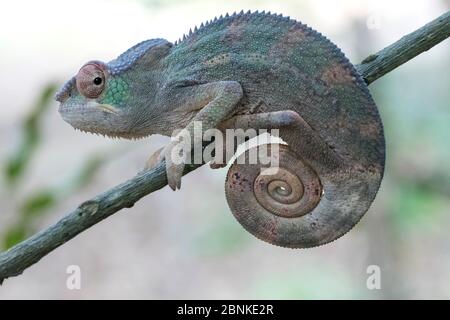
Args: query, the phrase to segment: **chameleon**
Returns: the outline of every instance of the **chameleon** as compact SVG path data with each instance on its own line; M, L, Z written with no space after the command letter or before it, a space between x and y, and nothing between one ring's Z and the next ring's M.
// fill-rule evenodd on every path
M156 134L170 136L175 129L184 129L194 138L189 142L176 135L168 144L153 154L148 161L147 167L152 168L164 162L168 184L174 190L179 189L187 158L180 162L173 161L171 155L179 145L189 148L202 137L194 136L194 122L201 122L203 131L210 129L277 129L283 143L269 143L269 151L278 150L278 168L273 174L264 174L267 163L238 163L235 158L228 171L225 186L225 195L233 215L246 230L258 238L274 245L292 248L307 248L326 244L344 235L356 225L372 204L380 186L385 166L385 142L382 123L375 103L362 77L337 46L320 33L295 19L268 12L241 12L209 20L173 43L161 38L146 40L135 45L113 60L107 63L95 60L87 62L56 94L62 118L75 128L83 131L128 139L137 139ZM224 166L213 162L209 165L215 169ZM239 157L249 157L249 150Z

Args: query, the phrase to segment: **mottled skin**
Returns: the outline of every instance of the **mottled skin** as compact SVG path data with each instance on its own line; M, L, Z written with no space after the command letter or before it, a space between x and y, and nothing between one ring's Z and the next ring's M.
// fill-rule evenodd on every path
M192 130L193 120L202 121L204 130L211 128L279 128L283 139L290 146L281 148L281 166L296 173L305 196L310 191L313 203L301 210L283 200L280 209L286 211L285 215L265 210L274 199L256 199L254 192L266 192L268 185L258 178L261 165L233 165L229 172L226 187L227 200L234 214L247 230L265 241L286 247L311 247L332 241L351 229L368 209L376 194L383 176L385 151L383 129L376 107L362 79L338 48L323 36L304 25L288 18L262 13L242 13L223 17L209 22L174 45L162 39L154 39L140 43L109 64L93 62L65 85L57 96L63 118L76 128L86 131L127 138L138 138L154 134L171 135L174 129L185 128ZM151 157L150 167L166 159L168 182L173 190L180 187L183 165L175 165L168 155L179 141L175 140ZM276 181L285 179L288 185L296 179L295 174L287 173L282 177L273 177ZM100 87L91 84L98 72L105 75ZM308 184L312 180L320 182Z

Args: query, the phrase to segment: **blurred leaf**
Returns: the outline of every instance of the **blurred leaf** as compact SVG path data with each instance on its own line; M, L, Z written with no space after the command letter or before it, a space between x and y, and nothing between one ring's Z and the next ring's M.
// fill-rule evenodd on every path
M54 206L56 202L56 198L54 192L50 191L43 191L25 200L25 201L21 209L24 218L29 219L33 216L40 214Z
M22 126L22 134L23 136L22 141L16 152L7 162L5 169L6 180L9 185L14 184L23 174L30 160L33 153L40 141L40 122L44 113L52 101L53 94L56 89L56 84L50 82L42 91L37 101L23 121Z
M80 189L84 187L90 183L101 166L105 161L104 156L100 155L99 153L88 158L85 162L80 170L75 177L72 183L71 187L72 191L76 189Z
M399 228L418 227L426 227L427 223L433 224L436 218L436 215L445 211L445 203L442 199L442 197L433 192L431 192L426 188L421 188L420 186L412 184L405 185L401 185L393 199L392 209L394 222Z
M3 240L3 242L2 246L5 250L11 247L17 243L24 240L28 234L26 229L24 225L20 224L18 224L6 230Z
M3 248L6 249L25 239L26 236L34 232L34 224L35 218L44 214L52 207L55 205L56 201L55 192L48 190L46 191L42 191L30 197L26 198L20 209L19 221L9 228L6 232L3 238Z

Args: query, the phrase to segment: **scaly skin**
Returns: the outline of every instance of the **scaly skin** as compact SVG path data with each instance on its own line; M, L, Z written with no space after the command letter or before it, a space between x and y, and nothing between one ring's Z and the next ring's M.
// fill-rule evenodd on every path
M339 49L323 36L303 24L281 16L262 13L240 13L210 21L174 45L163 39L154 39L140 43L109 63L90 62L64 86L57 96L63 118L76 128L86 131L127 138L138 138L154 134L170 135L174 129L187 128L192 135L193 121L201 121L204 131L210 128L259 128L268 129L279 128L281 137L289 146L280 146L280 171L274 176L261 175L263 164L247 165L233 164L229 171L225 191L233 214L246 229L259 238L277 245L296 248L317 246L334 240L352 228L368 209L378 190L384 170L385 149L382 125L376 107L364 82ZM174 164L169 156L178 143L185 143L178 138L151 157L150 166L165 160L169 185L174 189L179 188L184 164Z

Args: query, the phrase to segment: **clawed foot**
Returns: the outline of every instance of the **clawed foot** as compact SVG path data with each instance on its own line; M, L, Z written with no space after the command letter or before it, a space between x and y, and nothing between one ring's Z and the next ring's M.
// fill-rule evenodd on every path
M185 146L183 141L177 141L175 140L170 142L167 146L159 149L151 155L146 164L145 169L151 169L155 167L165 160L166 166L166 172L168 184L172 190L180 189L181 185L181 179L184 169L187 157L186 150L190 150L189 147Z
M166 166L166 172L168 184L172 190L180 189L181 185L181 179L191 146L185 145L184 140L173 140L166 146L161 148L154 152L146 162L145 169L153 169L165 160ZM227 161L223 160L217 163L213 159L209 165L211 169L219 169L227 166Z

